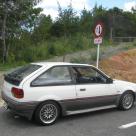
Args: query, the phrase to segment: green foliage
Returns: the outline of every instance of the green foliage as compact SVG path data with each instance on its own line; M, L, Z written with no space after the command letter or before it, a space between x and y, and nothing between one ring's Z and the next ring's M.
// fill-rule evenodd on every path
M133 43L134 46L136 46L136 38Z
M38 43L42 41L44 41L50 38L51 36L51 32L50 32L52 25L52 20L50 16L48 16L41 14L43 15L40 15L38 22L39 20L39 24L37 21L38 25L37 23L38 26L36 26L33 32L32 37L34 43Z
M63 55L67 53L70 53L75 51L88 49L90 46L90 44L88 42L89 39L79 34L76 34L78 35L65 39L64 37L58 38L53 38L50 40L49 40L42 42L38 43L36 46L33 44L32 43L27 45L25 48L25 51L23 48L24 40L19 40L23 42L18 43L19 45L16 45L15 51L14 49L13 52L18 52L12 61L17 61L22 60L26 62L29 62L41 60L45 60L50 58L54 56L58 56ZM22 45L22 49L20 51L19 46ZM85 44L86 43L88 44Z
M14 62L10 63L9 62L4 64L0 64L0 71L9 71L9 70L14 68L17 67L22 66L28 64L22 61L19 62L16 62L12 63Z
M91 60L96 61L97 57L97 53L95 52L91 54Z
M82 55L80 58L73 58L69 61L72 63L81 63L82 64L86 62L86 57L85 59Z
M60 25L62 29L60 30L62 30L61 35L62 33L65 37L66 39L68 35L69 36L73 35L73 34L78 32L79 30L79 17L75 14L77 13L73 11L75 10L72 8L72 3L70 3L66 9L62 9L59 3L58 4L58 9L59 15L57 19L55 24L56 24Z
M20 40L18 39L21 37L22 31L22 30L26 30L30 32L33 28L35 25L35 21L38 16L38 14L42 11L41 8L34 8L34 7L39 0L1 0L0 3L0 26L2 26L0 30L1 34L2 34L1 39L3 45L3 49L2 52L0 52L2 55L0 55L3 59L3 62L7 61L9 52L9 47L10 49L11 43L16 39Z
M85 8L83 11L82 9L80 20L80 31L84 33L82 34L90 34L90 32L91 32L93 28L92 29L93 23L93 17L91 11L87 11Z
M8 57L7 61L9 64L14 62L18 63L19 62L26 63L34 61L45 60L55 56L66 55L64 54L75 52L79 50L83 50L94 47L93 41L94 35L93 33L94 25L99 21L103 22L105 28L104 35L103 45L108 46L112 44L109 39L111 35L111 30L113 30L112 37L121 37L126 36L124 37L136 36L136 10L134 7L131 12L126 12L119 8L115 7L111 9L106 9L101 6L96 6L91 10L83 9L80 15L77 15L72 6L72 3L69 4L67 8L63 9L58 2L58 10L59 16L56 20L52 20L50 16L45 16L47 15L40 14L41 10L40 8L33 8L39 0L12 0L10 1L6 0L2 0L0 3L0 27L4 26L3 25L5 14L8 12L6 23L6 29L5 33L6 47L7 52L6 53ZM73 58L73 61L85 62L85 58L78 58L80 59ZM96 53L90 55L90 60L96 60ZM2 56L3 48L0 48L0 56ZM3 44L4 39L0 40L0 45L4 45ZM0 62L2 62L2 57L0 57ZM4 9L8 9L7 11Z

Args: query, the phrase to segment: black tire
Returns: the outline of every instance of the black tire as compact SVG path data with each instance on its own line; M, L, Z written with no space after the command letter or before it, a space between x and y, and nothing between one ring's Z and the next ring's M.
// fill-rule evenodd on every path
M35 112L35 116L33 117L35 117L35 121L40 124L46 126L54 124L57 120L60 114L60 109L57 103L52 101L46 101L39 105ZM51 119L48 118L52 117L51 118Z
M121 110L128 110L132 108L134 104L134 98L135 100L133 93L129 91L127 92L126 92L121 96L118 108Z

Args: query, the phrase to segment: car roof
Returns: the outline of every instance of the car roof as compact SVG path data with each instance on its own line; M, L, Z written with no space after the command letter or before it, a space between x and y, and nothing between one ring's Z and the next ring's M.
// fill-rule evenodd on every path
M68 62L35 62L30 64L39 65L43 67L50 66L48 67L59 66L90 66L94 68L97 68L95 66L88 64L72 63ZM104 73L104 72L99 69L100 72L104 74L104 75L110 77Z
M65 62L37 62L33 63L30 64L32 64L44 66L48 66L46 65L51 66L52 66L61 65L59 66L66 65L70 65L68 66L72 65L83 66L91 66L93 65L86 64L73 63ZM95 66L93 66L93 67L94 67Z

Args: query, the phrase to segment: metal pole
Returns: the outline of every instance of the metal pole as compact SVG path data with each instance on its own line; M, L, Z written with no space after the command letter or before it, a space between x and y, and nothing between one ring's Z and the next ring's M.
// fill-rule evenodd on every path
M96 66L98 69L99 65L99 56L100 48L100 44L98 44L97 49L97 59Z

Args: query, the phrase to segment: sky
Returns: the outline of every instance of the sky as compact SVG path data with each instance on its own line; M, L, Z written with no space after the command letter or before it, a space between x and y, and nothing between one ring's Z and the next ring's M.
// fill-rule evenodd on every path
M113 7L117 7L123 9L125 11L131 11L132 6L133 7L136 7L136 0L42 0L41 1L36 7L40 7L43 8L43 13L47 15L51 15L51 16L54 20L58 15L58 8L57 1L59 2L62 8L66 8L69 4L72 1L72 6L77 13L80 14L80 11L84 9L84 6L87 10L91 10L97 2L97 5L101 5L106 8L108 9Z

